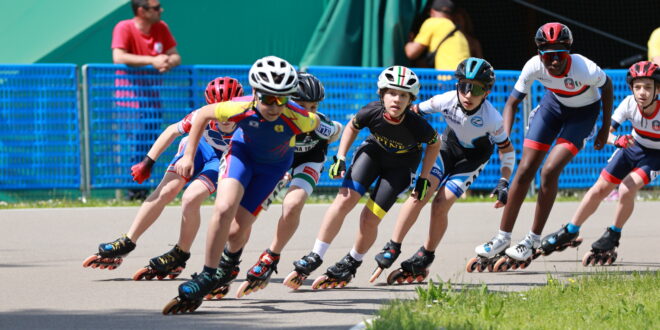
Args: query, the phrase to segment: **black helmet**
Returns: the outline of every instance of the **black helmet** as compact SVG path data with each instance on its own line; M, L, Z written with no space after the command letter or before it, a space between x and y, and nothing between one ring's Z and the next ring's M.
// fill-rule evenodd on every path
M463 79L469 79L478 81L484 83L484 84L488 90L494 85L495 81L495 74L492 66L486 60L478 58L470 57L459 64L456 70L454 75L458 80Z
M311 74L302 72L298 74L298 85L297 92L291 97L294 101L315 102L319 102L323 100L325 95L324 87L320 80Z

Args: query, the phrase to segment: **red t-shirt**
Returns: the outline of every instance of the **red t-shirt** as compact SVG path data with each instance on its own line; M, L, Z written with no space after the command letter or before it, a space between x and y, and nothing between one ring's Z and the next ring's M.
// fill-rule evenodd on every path
M127 19L119 22L114 28L111 49L118 48L123 49L132 54L154 56L165 53L170 49L176 46L176 42L166 23L162 21L156 23L151 26L150 34L143 34L135 25L133 19Z

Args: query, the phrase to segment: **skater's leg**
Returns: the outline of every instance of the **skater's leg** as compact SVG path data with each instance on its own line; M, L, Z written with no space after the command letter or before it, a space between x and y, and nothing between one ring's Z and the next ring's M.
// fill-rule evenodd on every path
M521 207L531 184L535 176L536 172L544 158L547 151L534 149L529 147L524 147L521 160L509 192L507 204L505 205L500 224L500 230L504 232L512 232Z
M597 209L603 200L616 186L616 184L607 181L601 176L593 186L588 191L585 195L580 204L577 211L572 218L571 223L576 226L581 226Z
M274 238L270 246L271 251L279 254L294 234L298 227L300 220L301 213L308 196L305 190L297 186L291 186L288 191L283 201L282 214L279 220Z
M425 198L421 201L412 196L407 199L402 206L398 216L392 236L392 242L401 243L408 232L417 220L423 208L433 196L432 192L436 191L437 187L440 182L438 178L432 175L428 178L430 182L429 192Z
M565 147L566 143L562 143L557 145L552 150L545 163L541 172L541 183L537 201L532 232L538 235L541 234L554 204L558 188L558 184L559 176L566 165L573 159L574 155L572 151Z
M381 219L370 210L366 206L362 211L360 217L360 225L358 234L353 249L359 254L363 255L367 253L368 249L372 246L375 241L377 237L378 225ZM361 258L356 260L361 260Z
M645 180L636 172L632 172L624 178L619 188L620 197L617 206L615 217L614 226L618 228L622 228L630 217L633 211L635 198L639 189L645 185Z
M153 193L149 195L140 208L127 234L127 235L133 242L137 242L139 238L156 220L159 217L166 205L174 199L184 186L186 182L183 178L175 173L167 172L166 173L159 185Z
M213 269L217 268L221 255L228 238L230 225L232 221L237 214L239 208L243 208L239 205L244 193L244 188L240 181L232 178L223 178L218 185L218 190L212 218L209 224L207 235L205 255L205 266Z
M438 193L432 203L431 216L431 220L429 226L429 234L423 247L428 251L435 251L441 240L448 226L448 213L458 197L450 189L443 187Z
M355 206L363 195L352 189L346 188L340 188L338 193L335 198L335 199L326 212L317 236L317 240L330 244L338 233L343 223L346 216Z
M192 244L199 229L201 216L200 213L201 204L209 197L211 193L206 184L199 180L194 180L186 189L182 197L182 220L178 245L184 252L189 252Z

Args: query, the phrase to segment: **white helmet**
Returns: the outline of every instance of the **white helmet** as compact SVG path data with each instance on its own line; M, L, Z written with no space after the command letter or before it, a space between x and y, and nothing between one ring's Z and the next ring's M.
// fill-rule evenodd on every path
M381 72L378 78L378 88L379 90L387 88L395 89L411 93L415 97L418 95L420 87L419 79L416 74L408 68L403 66L391 66Z
M298 80L296 71L293 66L286 61L275 56L267 56L256 61L249 71L249 83L255 90L272 95L290 95L296 93L298 84Z

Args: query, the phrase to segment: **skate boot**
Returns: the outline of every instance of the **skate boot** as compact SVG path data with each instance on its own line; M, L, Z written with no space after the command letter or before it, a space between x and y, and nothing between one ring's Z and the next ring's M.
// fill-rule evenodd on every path
M333 288L342 288L348 284L355 275L357 268L361 265L362 261L358 261L348 254L334 265L328 268L325 274L317 278L312 285L312 289L316 290L320 288L324 289Z
M322 260L320 256L314 252L310 252L309 254L294 262L293 264L295 268L284 280L283 284L289 287L294 290L297 290L303 283L311 273L315 270L322 264Z
M495 263L504 255L504 250L510 247L510 239L502 237L498 235L482 245L475 247L475 251L478 257L474 257L469 260L466 266L466 271L470 273L476 270L482 272L487 269L489 272L493 272Z
M518 244L505 250L505 255L498 260L493 267L493 271L498 272L510 269L514 270L519 268L523 269L527 268L532 261L540 255L537 250L541 243L540 240L535 240L528 235Z
M123 260L123 257L130 253L137 246L125 235L121 235L123 236L110 243L103 243L99 245L99 252L85 259L83 263L83 267L89 267L112 270L120 266Z
M569 247L575 247L579 246L582 242L582 238L578 236L580 232L574 233L569 233L567 229L567 225L563 225L561 229L543 238L541 245L538 251L545 256L549 255L555 251L562 251Z
M225 249L221 258L216 274L218 281L216 285L210 293L205 296L205 299L210 300L216 299L218 300L223 298L229 291L230 285L238 275L240 271L239 265L241 261L238 256L234 258L229 257Z
M162 312L165 315L172 313L173 314L191 312L195 311L202 303L204 296L210 292L216 285L218 279L216 275L205 272L198 274L196 273L192 275L192 279L180 285L178 289L179 295L171 300L163 309Z
M381 252L376 255L375 259L378 265L371 277L369 281L372 283L379 277L383 270L388 269L395 261L401 253L401 243L396 243L391 240L384 246Z
M401 284L405 281L410 284L415 280L420 283L428 276L429 272L428 268L434 260L435 256L433 252L428 251L422 246L412 257L402 262L400 268L390 273L387 279L387 284L391 285L395 283Z
M592 249L583 258L582 262L583 266L596 265L598 264L603 265L610 265L614 263L618 256L616 249L619 245L621 234L621 232L617 232L608 227L604 234L595 242L592 245Z
M237 298L241 298L243 296L257 291L266 287L273 272L277 273L277 265L280 258L280 254L275 254L268 249L263 252L254 266L248 270L246 281L240 286L237 294Z
M152 280L155 276L159 281L166 277L173 279L180 275L180 274L186 265L186 261L190 258L190 253L182 251L179 246L175 245L173 249L158 257L150 259L149 265L138 270L133 276L133 280L137 281L143 279Z

